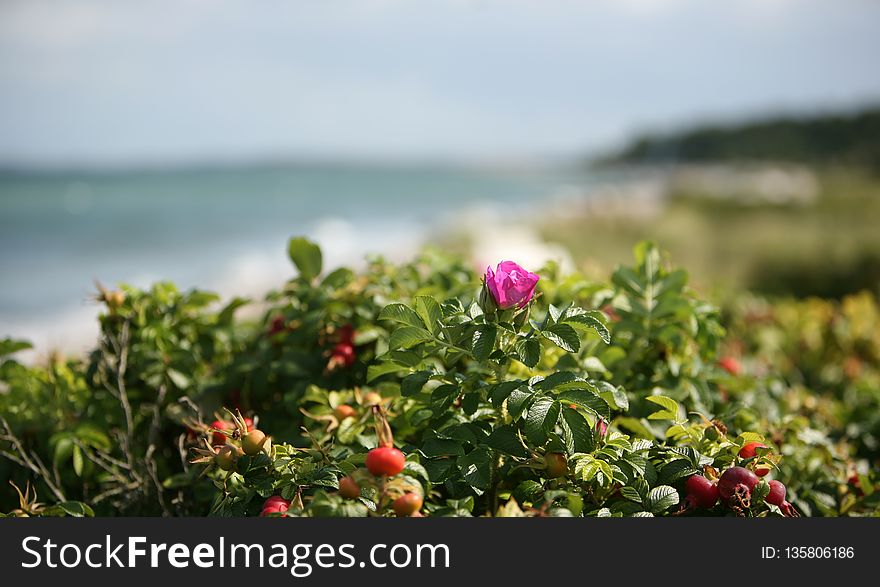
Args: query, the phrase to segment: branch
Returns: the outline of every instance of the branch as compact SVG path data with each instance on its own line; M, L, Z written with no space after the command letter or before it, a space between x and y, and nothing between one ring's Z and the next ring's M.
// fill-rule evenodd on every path
M0 423L2 423L5 433L1 438L11 443L18 454L14 457L5 451L0 452L5 457L29 469L34 473L42 478L45 483L58 501L67 501L67 500L60 486L60 482L51 475L43 463L35 453L32 455L26 450L21 442L13 432L10 426L4 417L0 416Z

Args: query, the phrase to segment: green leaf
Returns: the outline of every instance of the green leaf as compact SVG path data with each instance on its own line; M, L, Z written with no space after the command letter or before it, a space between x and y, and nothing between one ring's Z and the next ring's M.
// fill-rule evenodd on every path
M502 404L504 400L508 398L514 390L521 386L524 382L520 380L516 381L506 381L487 387L487 392L490 400L494 406L498 407Z
M472 351L475 359L479 361L485 361L494 349L497 330L495 324L487 324L477 327L474 333L472 341Z
M420 463L412 460L407 460L405 463L404 473L414 477L420 478L426 482L431 482L427 471Z
M437 438L427 438L422 445L421 452L427 457L452 456L459 456L464 454L464 449L461 442L453 439Z
M530 406L526 419L524 429L529 440L538 445L543 444L546 440L549 433L553 431L557 423L561 408L560 404L551 398L541 397Z
M380 377L387 374L408 370L408 367L394 362L381 362L383 363L373 364L368 366L366 383L368 383Z
M666 484L672 484L686 477L696 474L700 472L688 459L676 459L664 465L661 469L659 475L660 482Z
M223 324L228 324L232 322L236 311L240 308L250 303L250 299L242 297L235 297L219 312L217 319L218 323Z
M72 454L72 458L73 468L75 473L78 477L82 477L83 470L84 464L84 459L82 451L80 446L74 445Z
M654 434L652 430L645 425L641 420L631 417L618 417L615 421L618 427L628 430L643 438L654 438Z
M734 443L740 447L745 444L751 442L764 442L765 440L764 436L758 433L752 432L743 432L735 439Z
M603 460L595 458L591 455L583 455L575 460L575 474L585 481L594 481L603 487L609 487L613 481L613 472L610 465Z
M354 280L354 272L350 269L344 267L340 267L327 275L322 281L322 285L337 289L343 287Z
M414 310L402 303L393 303L384 307L380 312L378 318L380 320L387 320L396 322L419 328L423 328L424 324L420 317Z
M580 413L566 406L562 406L562 425L565 441L567 446L568 452L573 453L577 452L588 453L594 451L595 445L592 430L587 421Z
M186 390L190 385L190 379L185 375L179 371L169 368L167 371L167 375L176 388L180 390Z
M8 337L0 341L0 357L12 354L19 351L33 348L32 344L26 341L20 340L15 340Z
M588 312L590 313L577 314L564 318L562 322L566 324L570 324L576 328L595 331L606 344L610 344L611 340L610 332L604 322L604 315L600 312Z
M752 493L751 498L755 503L762 503L769 493L770 487L766 480L762 479L755 488Z
M658 405L664 408L649 415L647 419L660 419L677 420L679 413L679 405L674 399L664 396L657 395L653 396L647 396L646 400Z
M322 253L320 247L316 244L302 237L295 237L290 239L288 247L289 256L299 271L301 277L307 280L312 280L320 274L322 269Z
M603 399L610 405L615 407L620 410L627 411L629 408L629 401L626 393L622 388L613 386L609 383L603 381L595 382L596 387L600 391L599 395Z
M432 373L426 370L423 370L409 375L402 380L401 385L401 396L408 397L420 393L423 387L430 378Z
M65 514L74 517L94 517L94 512L91 507L84 503L77 501L64 501L56 504L49 509L60 510L59 514L64 515Z
M589 411L610 421L610 407L604 400L594 393L585 389L579 390L570 390L559 393L556 397L559 401L568 404L573 404Z
M633 487L629 486L625 486L620 489L621 496L636 503L642 504L642 497L637 489Z
M545 330L541 331L542 336L554 343L558 347L570 353L576 353L580 348L580 341L576 331L569 324L561 323L549 327Z
M421 319L427 329L436 335L440 330L440 324L443 314L439 303L433 297L427 296L416 296L413 300L413 304L416 312Z
M509 395L507 401L507 408L509 413L514 420L518 419L532 398L533 394L525 392L516 388Z
M393 331L389 340L389 348L394 350L403 348L407 349L428 341L433 340L433 335L423 328L411 326L404 326Z
M523 480L516 488L513 493L515 497L521 501L528 502L534 502L541 498L544 490L543 485L533 480Z
M538 339L533 337L516 340L515 347L519 360L529 368L534 368L538 363L540 359L540 343Z
M650 490L645 501L646 507L654 514L658 514L679 503L679 495L675 488L667 485L661 485Z
M461 473L467 482L474 488L478 490L484 491L489 488L491 477L491 467L492 457L491 452L488 448L480 447L463 456L459 457L456 463Z
M495 429L486 440L486 444L490 447L506 454L521 458L528 458L528 453L520 441L513 426L508 425L504 425Z

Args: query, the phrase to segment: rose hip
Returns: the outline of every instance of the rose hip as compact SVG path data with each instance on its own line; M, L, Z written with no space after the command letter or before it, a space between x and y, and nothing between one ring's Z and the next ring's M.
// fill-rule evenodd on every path
M759 482L759 477L744 467L735 466L728 469L721 475L718 484L718 489L721 499L728 501L736 494L738 488L744 488L747 492L750 495Z
M402 472L405 466L405 455L399 450L393 447L378 447L368 452L365 463L368 470L375 476L393 476Z
M707 509L713 507L717 502L719 498L719 490L717 484L700 475L693 475L686 480L686 498L688 502L694 506Z
M397 516L402 517L412 516L422 508L423 501L422 497L416 493L409 492L393 501L392 508Z
M780 482L776 480L771 480L769 483L770 490L765 499L767 503L781 507L785 501L786 493L786 487Z

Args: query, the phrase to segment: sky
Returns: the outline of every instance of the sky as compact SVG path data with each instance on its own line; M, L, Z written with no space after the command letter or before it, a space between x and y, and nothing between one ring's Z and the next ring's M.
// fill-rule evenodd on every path
M282 158L393 160L491 160L577 156L614 147L644 130L666 130L706 120L730 121L783 112L806 113L851 109L880 102L880 2L869 0L740 0L725 3L702 0L446 0L201 1L197 0L0 0L0 166L113 166L245 161Z

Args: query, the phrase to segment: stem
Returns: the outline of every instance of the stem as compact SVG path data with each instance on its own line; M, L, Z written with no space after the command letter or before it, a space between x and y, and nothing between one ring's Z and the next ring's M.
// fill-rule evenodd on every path
M500 466L501 455L499 451L492 449L492 460L490 468L490 486L488 494L488 505L490 509L490 515L494 517L498 509L498 487L500 479L499 480L498 470Z
M30 454L24 447L21 441L13 432L6 419L0 416L0 422L3 426L4 432L0 439L10 442L17 454L14 455L5 451L0 452L1 455L19 464L28 468L43 479L47 486L54 495L58 501L67 501L61 487L59 480L53 478L42 461L36 453Z

